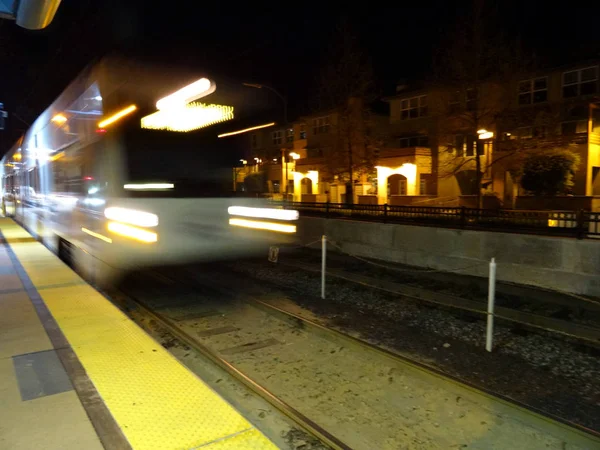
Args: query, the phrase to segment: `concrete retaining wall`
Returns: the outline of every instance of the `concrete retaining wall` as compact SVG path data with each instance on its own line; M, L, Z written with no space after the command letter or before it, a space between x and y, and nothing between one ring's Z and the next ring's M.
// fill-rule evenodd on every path
M332 220L302 217L300 222L298 238L303 242L312 242L324 233L345 251L360 256L424 267L447 270L471 267L461 273L479 276L487 276L489 259L495 257L498 264L497 275L499 279L522 284L539 286L569 292L600 296L600 241L494 232L455 230L442 228L341 220Z

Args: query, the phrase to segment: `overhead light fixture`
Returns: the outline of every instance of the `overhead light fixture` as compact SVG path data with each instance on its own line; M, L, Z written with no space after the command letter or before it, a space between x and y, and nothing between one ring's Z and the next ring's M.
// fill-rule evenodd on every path
M61 125L68 121L67 117L62 114L59 113L59 114L54 115L51 120L53 122L59 125Z
M292 152L288 155L295 160L300 159L300 155L298 153Z
M189 104L165 110L160 110L141 119L141 127L147 129L164 130L182 132L186 132L209 126L218 123L234 119L234 110L233 106L220 105L214 104L206 104L194 102Z
M494 133L493 132L489 132L485 131L487 132L481 133L478 136L479 139L483 140L490 139L494 137Z
M248 132L264 128L270 127L275 125L275 122L270 122L272 123L269 123L252 127L235 131L231 132L229 132L218 135L218 138L221 138L231 136Z
M202 78L190 84L179 90L157 101L156 106L158 110L165 110L173 108L179 108L184 106L190 102L210 94L215 91L216 85L206 78Z
M133 104L121 110L104 120L98 123L98 128L101 129L105 128L107 126L112 124L135 111L137 108L137 106Z
M487 133L487 130L485 129L479 129L477 132L477 134L482 134Z

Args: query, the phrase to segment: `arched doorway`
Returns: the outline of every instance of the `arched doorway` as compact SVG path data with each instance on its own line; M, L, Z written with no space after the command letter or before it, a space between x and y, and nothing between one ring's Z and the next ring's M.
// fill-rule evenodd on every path
M301 180L301 194L312 194L313 183L311 179L306 177Z
M387 182L387 193L388 197L395 195L408 195L407 189L408 189L407 179L404 175L400 174L393 174L388 177Z

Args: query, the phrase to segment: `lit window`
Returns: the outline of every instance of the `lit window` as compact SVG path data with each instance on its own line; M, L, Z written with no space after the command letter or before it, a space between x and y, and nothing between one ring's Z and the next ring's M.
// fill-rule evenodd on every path
M423 174L421 174L420 179L419 187L419 191L420 195L427 195L427 185L426 178L423 177Z
M536 103L541 103L547 101L547 77L542 77L534 79L519 81L519 88L518 97L519 105L526 105Z
M590 67L588 68L566 72L563 73L563 97L567 98L593 94L597 93L598 73L597 67Z
M272 132L272 141L273 145L281 145L282 143L282 134L283 134L281 130L277 131Z
M327 133L329 132L330 124L329 116L323 116L325 117L321 117L313 119L313 133L314 135Z
M294 138L294 132L293 128L290 128L286 130L286 142L289 143L293 142Z
M427 101L427 95L422 95L424 96L420 96L401 100L401 120L405 120L427 116L428 112Z
M460 157L470 156L474 156L477 144L477 139L471 135L457 134L454 138L454 148L456 155Z
M306 139L306 134L305 125L303 124L300 125L299 134L299 139Z

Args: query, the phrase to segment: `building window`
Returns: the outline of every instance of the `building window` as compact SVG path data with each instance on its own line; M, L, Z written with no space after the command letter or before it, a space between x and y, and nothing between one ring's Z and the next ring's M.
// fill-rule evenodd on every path
M293 128L290 128L286 130L286 142L289 143L293 142L294 138L294 132Z
M427 95L422 95L424 96L420 96L402 100L401 103L401 120L405 120L428 116L426 115L428 114L427 99Z
M273 145L281 145L282 143L282 134L283 134L281 130L277 131L272 132L272 141Z
M423 175L422 173L419 182L419 194L422 195L427 195L427 185L426 178L423 177Z
M470 88L466 90L466 109L469 111L475 111L476 109L478 97L478 89L476 88Z
M299 128L299 139L306 139L306 134L305 125L303 124L301 124Z
M329 116L323 116L325 117L314 118L313 121L313 133L314 135L327 133L329 132L330 123Z
M428 147L429 143L428 142L428 136L413 136L411 137L406 137L400 138L400 148L421 147Z
M563 135L576 134L582 134L587 133L588 129L588 120L579 120L577 121L570 121L561 123L561 132Z
M449 113L452 114L457 112L460 111L461 107L461 91L459 90L455 90L450 93L449 103L448 101L448 103Z
M529 80L524 80L519 82L519 90L518 97L519 105L526 105L536 103L541 103L547 101L547 77L541 77Z
M567 98L593 94L597 92L598 72L597 67L591 67L587 68L563 73L563 97Z
M258 138L256 133L255 133L251 135L251 147L252 149L256 149L258 146Z
M476 151L477 141L474 136L461 134L457 134L459 135L455 135L454 142L454 146L455 152L457 156L474 156Z

